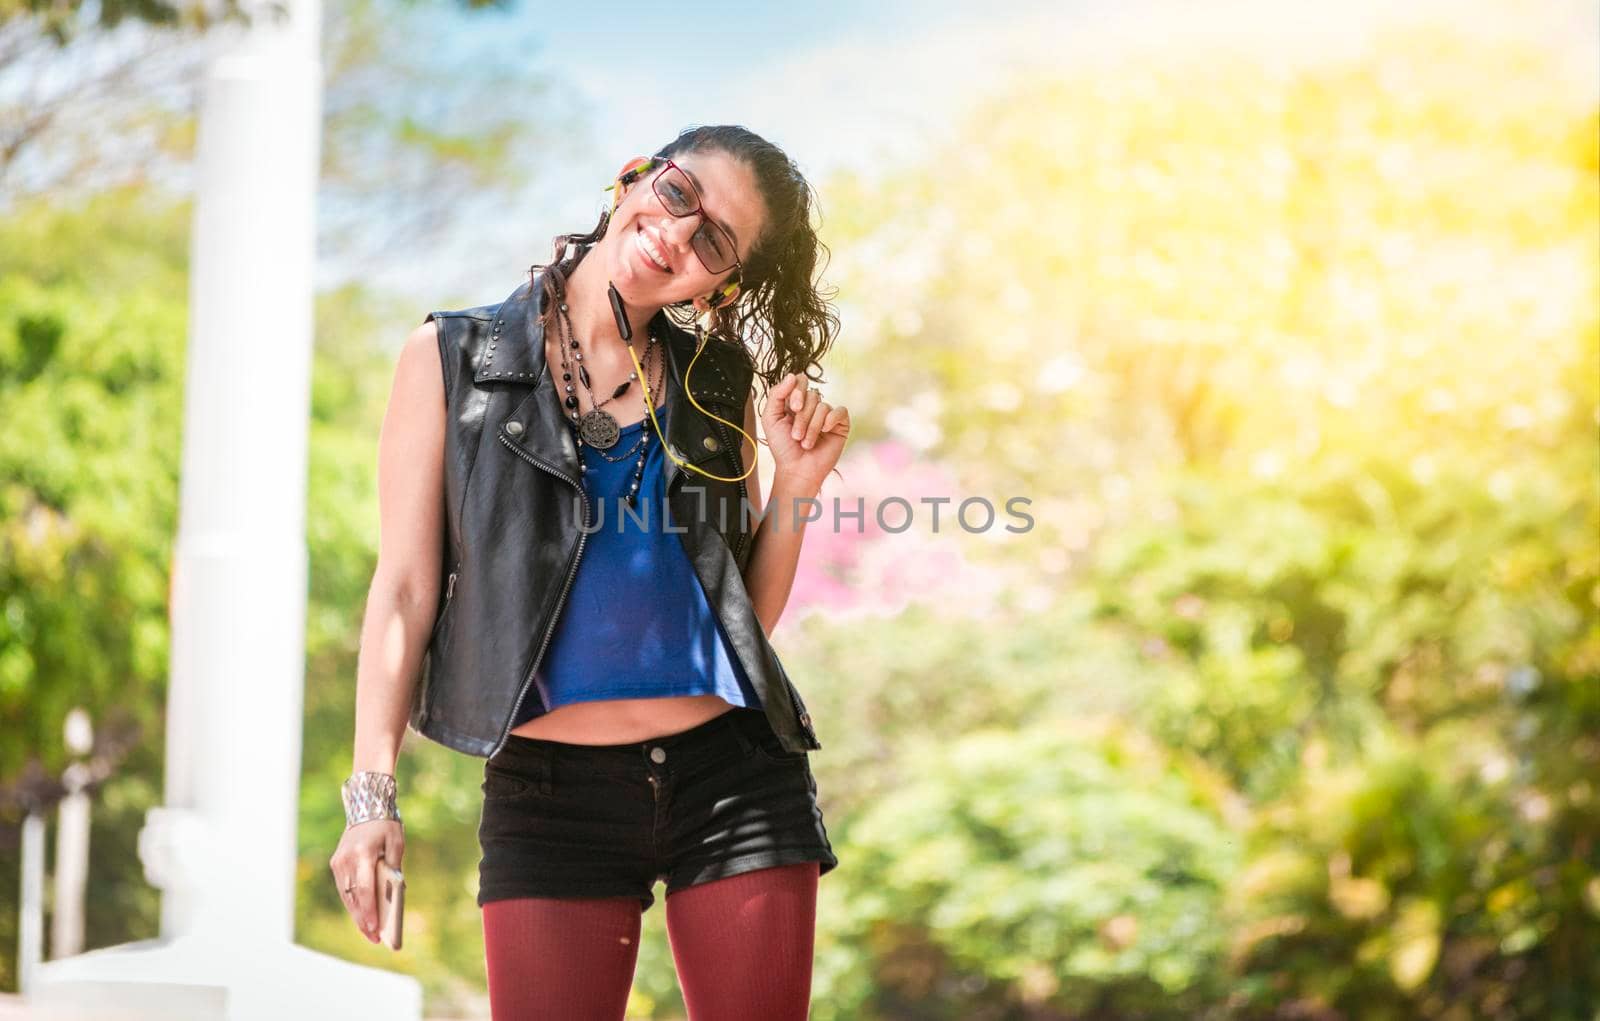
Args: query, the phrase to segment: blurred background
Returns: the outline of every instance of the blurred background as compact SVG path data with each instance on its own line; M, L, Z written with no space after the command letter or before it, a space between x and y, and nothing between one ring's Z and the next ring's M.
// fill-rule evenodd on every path
M741 123L787 149L816 186L844 330L825 364L828 399L851 408L853 439L822 496L869 507L865 531L812 529L776 642L825 746L811 757L840 868L820 884L813 1019L1600 1019L1600 6L1590 2L1172 4L1029 2L475 4L353 0L327 4L308 522L310 572L296 941L326 953L417 977L430 1018L488 1018L475 844L483 763L409 734L397 773L407 832L406 950L397 955L358 937L326 867L345 822L337 788L350 769L356 643L377 546L376 443L399 342L431 311L500 301L560 233L592 228L616 169L694 124ZM91 765L86 948L155 936L160 906L134 849L146 812L162 800L169 576L179 485L197 80L224 14L208 6L0 1L0 990L17 990L19 826L73 762ZM629 1017L683 1018L661 911L648 911ZM874 527L878 500L952 497L903 533ZM950 513L968 496L1001 510L995 528L965 532ZM75 709L93 722L93 751L74 750L65 731ZM1027 498L1031 529L1004 529L1011 497Z

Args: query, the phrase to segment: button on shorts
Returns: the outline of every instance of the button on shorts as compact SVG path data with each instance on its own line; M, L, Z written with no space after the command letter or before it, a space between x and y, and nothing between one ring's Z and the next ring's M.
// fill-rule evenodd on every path
M511 735L499 753L486 761L480 826L479 905L505 898L637 896L644 911L654 903L653 884L663 879L667 895L689 886L761 868L807 861L820 862L820 876L837 866L818 803L807 751L785 751L760 708L736 707L688 730L631 744L583 745Z

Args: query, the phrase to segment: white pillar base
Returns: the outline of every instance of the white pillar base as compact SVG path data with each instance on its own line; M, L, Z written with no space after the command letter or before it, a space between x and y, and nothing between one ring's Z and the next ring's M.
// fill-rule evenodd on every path
M387 1021L418 1021L421 1016L421 986L414 977L352 963L296 945L259 943L244 937L221 940L190 936L174 940L146 940L103 949L40 964L25 1002L28 1021L332 1021L357 1018L381 1018Z

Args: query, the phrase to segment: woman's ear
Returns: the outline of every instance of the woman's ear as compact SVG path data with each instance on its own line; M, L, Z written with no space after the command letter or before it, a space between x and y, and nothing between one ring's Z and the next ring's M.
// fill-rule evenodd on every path
M711 307L720 309L731 306L737 299L741 291L741 282L735 277L724 284L707 297Z
M740 292L740 284L736 279L723 285L708 295L696 297L693 301L695 309L703 312L708 310L728 307L736 300Z
M650 157L636 156L625 163L608 189L612 191L611 211L614 212L617 205L623 200L631 185L652 167L654 161Z

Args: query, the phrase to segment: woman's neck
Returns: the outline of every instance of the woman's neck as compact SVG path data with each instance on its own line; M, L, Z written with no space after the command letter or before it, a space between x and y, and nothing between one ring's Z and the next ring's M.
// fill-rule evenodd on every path
M605 277L596 251L590 251L567 278L566 294L572 328L586 350L609 352L619 350L622 341L609 296L609 281ZM643 308L625 305L634 337L642 338L649 321L659 308Z

